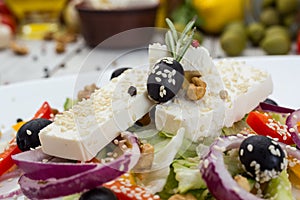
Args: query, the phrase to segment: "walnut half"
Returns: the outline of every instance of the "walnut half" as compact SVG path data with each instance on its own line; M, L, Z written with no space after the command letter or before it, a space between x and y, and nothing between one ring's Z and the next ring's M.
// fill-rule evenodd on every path
M199 100L205 95L206 91L206 83L203 81L198 77L193 77L191 80L191 82L188 87L187 90L187 96L189 99L194 101Z

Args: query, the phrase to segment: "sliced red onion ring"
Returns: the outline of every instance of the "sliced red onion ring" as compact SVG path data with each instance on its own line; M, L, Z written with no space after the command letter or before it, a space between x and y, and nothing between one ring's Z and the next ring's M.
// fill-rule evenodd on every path
M300 138L298 130L298 124L296 123L300 122L300 109L293 112L288 116L286 120L286 124L288 128L289 133L290 133L293 140L299 149L300 147Z
M19 183L24 195L31 199L42 199L55 198L80 192L94 188L118 177L133 168L139 160L140 154L139 146L137 142L137 138L128 132L125 136L131 145L131 148L125 151L123 155L108 163L103 164L71 163L44 163L38 160L45 156L43 155L37 160L31 163L35 167L34 171L27 168L30 167L30 160L22 159L19 157L14 157L20 168L24 168L27 172L20 178ZM58 175L54 175L55 170ZM49 171L52 176L48 176ZM67 170L62 169L66 166ZM36 154L40 155L41 151ZM27 159L31 159L30 155ZM39 166L41 170L38 170ZM69 170L72 172L67 172Z
M203 158L200 164L200 171L204 180L206 183L209 190L213 195L216 199L229 200L242 200L246 199L249 200L260 200L262 199L252 194L241 188L233 178L226 168L223 157L223 152L230 149L238 148L242 142L247 136L239 134L236 136L220 137L211 145L209 151ZM295 148L285 144L279 143L283 149L287 152L287 154L299 160L300 160L300 151Z
M0 192L0 199L12 199L22 194L22 192L20 188L17 184L17 180L21 175L23 173L22 171L17 169L11 172L5 174L0 177L0 185L1 183Z
M95 163L91 163L79 164L69 160L55 157L47 155L43 153L42 149L35 149L37 150L26 151L12 156L12 158L17 165L21 169L33 179L61 178L62 177L71 176L75 174L89 170L96 167L98 165Z
M263 110L263 111L267 111L279 113L285 114L294 112L296 110L289 108L283 107L275 105L262 102L259 104L259 108Z

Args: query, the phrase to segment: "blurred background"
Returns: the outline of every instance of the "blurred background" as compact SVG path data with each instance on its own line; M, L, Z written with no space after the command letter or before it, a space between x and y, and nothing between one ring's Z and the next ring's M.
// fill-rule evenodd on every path
M174 22L178 31L181 32L188 21L197 15L197 31L195 35L195 39L202 43L205 37L219 37L220 44L222 48L228 56L237 56L242 55L244 49L250 45L263 49L266 54L288 54L292 49L292 44L297 38L300 17L298 0L179 0L77 0L0 0L0 20L1 24L0 39L0 47L4 48L9 46L8 37L4 38L5 33L9 32L9 39L46 39L50 40L59 34L67 33L67 39L62 37L59 39L71 40L78 34L83 34L88 45L95 46L104 39L125 30L140 27L148 27L152 26L161 27L166 27L165 18L168 17ZM97 40L102 34L102 38Z
M0 68L0 83L13 82L17 70L8 70L22 63L24 70L30 71L28 79L32 76L39 77L49 77L60 68L64 68L69 65L69 60L83 51L89 52L93 48L110 37L121 32L135 28L148 27L167 28L165 18L169 18L173 21L178 32L182 31L185 26L193 17L197 17L194 40L209 49L213 58L245 56L280 55L300 54L300 17L299 0L172 0L0 0L0 58L3 62ZM151 42L152 35L146 34L134 35L130 37L125 37L122 43L111 40L104 47L115 48L125 48L131 45L137 46L146 41ZM32 69L32 65L39 65L39 69ZM80 61L75 59L72 64ZM94 66L95 70L102 67Z

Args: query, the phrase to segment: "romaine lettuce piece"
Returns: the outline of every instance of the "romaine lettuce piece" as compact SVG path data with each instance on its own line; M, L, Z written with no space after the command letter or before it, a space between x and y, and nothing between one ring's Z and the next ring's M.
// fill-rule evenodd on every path
M202 178L198 165L199 161L199 159L193 159L195 160L188 159L190 160L175 160L172 165L174 169L175 175L176 173L175 177L178 182L178 192L180 193L184 193L190 190L197 189L202 189L206 188L206 185Z
M291 183L290 182L288 178L288 174L286 170L283 170L280 175L276 178L271 179L271 181L269 182L265 191L265 198L269 198L273 200L293 200L292 189Z

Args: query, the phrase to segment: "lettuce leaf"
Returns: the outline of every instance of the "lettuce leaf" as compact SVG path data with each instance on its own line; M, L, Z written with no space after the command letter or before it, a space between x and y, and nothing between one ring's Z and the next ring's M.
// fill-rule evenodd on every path
M206 188L206 184L203 180L198 167L199 160L200 159L196 158L195 159L183 160L184 159L179 160L175 160L172 165L174 169L175 175L176 173L175 178L178 182L178 192L181 193L185 193L190 190L197 189L202 189Z

